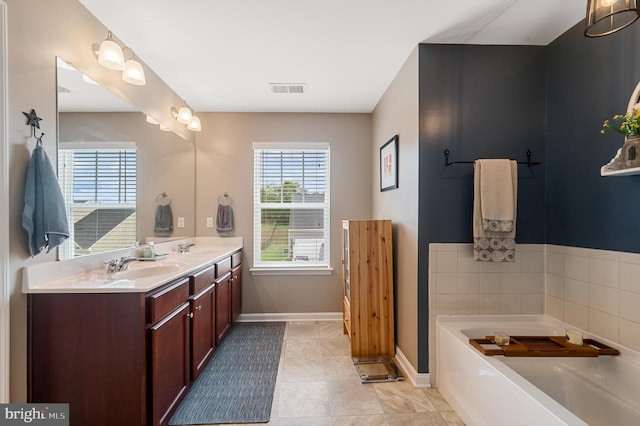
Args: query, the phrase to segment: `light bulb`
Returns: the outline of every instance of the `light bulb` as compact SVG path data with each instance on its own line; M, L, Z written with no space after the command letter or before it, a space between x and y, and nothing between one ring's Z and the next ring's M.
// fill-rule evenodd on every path
M188 130L194 131L198 132L201 131L201 123L199 117L193 115L187 127Z
M130 59L126 61L123 73L121 78L126 82L136 85L145 85L146 81L144 71L141 64L133 59Z
M125 65L123 51L119 45L111 39L112 35L110 31L107 38L100 45L98 56L98 62L104 67L115 70L123 70Z
M177 117L177 121L184 124L188 124L191 121L192 115L191 109L186 106L186 104L182 104L184 105L179 109Z

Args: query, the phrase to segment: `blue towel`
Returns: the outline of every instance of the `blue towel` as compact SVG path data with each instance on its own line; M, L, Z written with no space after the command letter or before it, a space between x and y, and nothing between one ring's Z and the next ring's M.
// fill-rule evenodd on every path
M33 151L28 167L25 188L22 224L28 235L29 243L29 252L32 257L40 253L45 249L49 252L69 238L69 228L63 195L58 183L55 171L44 149L39 144Z

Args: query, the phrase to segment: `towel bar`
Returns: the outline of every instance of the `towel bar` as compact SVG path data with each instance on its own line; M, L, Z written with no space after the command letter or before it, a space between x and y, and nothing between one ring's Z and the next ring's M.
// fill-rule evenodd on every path
M476 161L452 161L454 162L449 161L449 157L450 151L447 149L444 150L445 163L445 167L454 164L474 164ZM530 149L526 151L527 158L526 162L521 161L517 161L517 164L523 165L527 165L529 167L541 164L541 162L535 162L531 161L531 157L532 153Z

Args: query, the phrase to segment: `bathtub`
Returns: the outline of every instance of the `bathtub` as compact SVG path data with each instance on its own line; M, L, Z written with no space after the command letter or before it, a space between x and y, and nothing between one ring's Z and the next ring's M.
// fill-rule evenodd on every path
M640 354L595 335L584 332L584 336L596 339L619 350L620 356L602 356L594 358L545 358L485 356L468 343L469 338L482 338L501 330L509 335L564 335L567 328L576 328L544 315L517 315L513 316L437 316L437 387L468 426L479 425L495 426L512 424L538 426L562 425L621 426L640 425Z

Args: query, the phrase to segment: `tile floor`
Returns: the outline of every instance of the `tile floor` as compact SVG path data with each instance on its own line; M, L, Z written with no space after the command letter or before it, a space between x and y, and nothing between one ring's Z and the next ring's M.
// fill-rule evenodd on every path
M269 425L286 426L303 425L320 426L391 425L448 426L464 424L436 388L414 388L409 381L361 384L351 358L349 339L342 331L341 321L323 321L319 322L288 322L285 333L271 417Z

